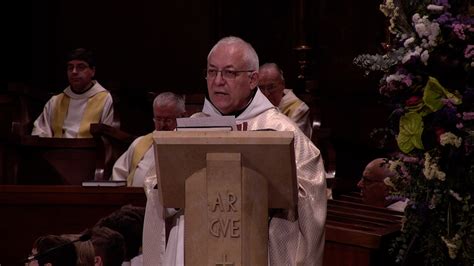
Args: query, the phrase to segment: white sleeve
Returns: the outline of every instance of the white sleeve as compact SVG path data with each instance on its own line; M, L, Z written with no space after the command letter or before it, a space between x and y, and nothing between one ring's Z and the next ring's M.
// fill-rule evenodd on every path
M113 126L114 116L113 103L113 99L110 93L108 93L107 97L102 113L100 122L108 125Z
M308 106L304 103L302 103L293 113L291 118L298 126L308 138L311 138L312 131L312 127L310 119L310 110Z
M112 180L127 180L127 178L130 173L130 169L133 156L133 154L138 138L137 138L122 155L118 158L113 167L112 172Z
M54 104L56 101L57 96L53 96L45 105L43 111L35 121L33 125L33 129L31 134L34 136L45 137L53 137L52 125L51 124L51 119L54 108Z

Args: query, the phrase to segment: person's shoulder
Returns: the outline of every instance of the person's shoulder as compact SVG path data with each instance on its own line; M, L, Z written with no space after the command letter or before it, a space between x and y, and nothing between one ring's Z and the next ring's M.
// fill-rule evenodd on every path
M284 128L285 130L289 130L293 131L297 130L298 126L288 117L284 114L275 108L266 111L260 115L258 116L266 116L267 122L275 125L279 128Z
M143 135L138 137L134 139L130 145L130 147L135 147L138 143L139 142L144 138L148 136L150 134L145 134L147 135Z
M67 95L63 92L59 92L59 93L53 95L49 98L48 102L52 102L51 103L58 99L62 97L64 97L64 95Z
M197 112L193 114L189 117L191 118L204 117L209 117L209 115L203 112Z

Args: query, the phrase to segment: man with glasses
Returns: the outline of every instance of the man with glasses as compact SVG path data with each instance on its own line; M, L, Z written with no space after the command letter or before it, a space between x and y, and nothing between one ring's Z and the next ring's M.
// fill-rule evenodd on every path
M390 209L399 211L403 212L404 208L406 207L407 201L398 199L392 200L386 197L389 195L389 187L385 184L384 180L389 177L393 177L395 173L389 169L389 160L385 158L377 158L368 163L366 167L363 172L363 176L357 185L360 188L363 201L367 204L379 207L386 207Z
M278 107L280 111L294 121L307 137L311 139L311 134L312 130L310 118L310 110L308 106L294 94L292 90L285 88L285 81L282 70L274 63L266 63L259 67L259 80L258 87L274 106Z
M269 265L322 265L322 261L324 246L324 228L326 217L326 192L325 173L322 159L319 151L312 143L297 127L290 119L277 110L257 87L259 62L257 53L250 44L237 37L227 37L220 40L211 50L208 56L206 75L208 95L205 100L202 112L194 114L193 117L232 115L236 117L236 121L240 128L250 130L271 129L279 131L294 131L294 142L299 194L297 214L283 211L271 219L269 226ZM154 239L155 242L144 240L144 265L182 265L184 258L183 245L184 241L181 228L184 224L180 216L178 226L172 229L165 249L165 239ZM160 232L164 237L165 227L162 216L156 215L155 220L146 216L144 236L148 235L147 226L151 231ZM145 178L147 194L156 182L156 175Z
M90 123L96 123L113 124L113 102L111 94L95 80L93 80L96 71L94 58L91 51L81 48L73 50L68 56L67 61L67 73L69 85L63 92L52 97L46 104L43 111L34 123L32 135L43 137L68 138L91 138L90 129Z
M126 180L128 186L143 187L145 174L155 165L154 152L152 147L153 141L152 137L153 133L149 133L136 139L130 146L127 151L118 158L114 165L112 175L112 180ZM185 102L184 98L171 92L163 92L156 96L153 103L153 109L155 129L157 131L173 131L176 127L176 118L184 116L185 110Z

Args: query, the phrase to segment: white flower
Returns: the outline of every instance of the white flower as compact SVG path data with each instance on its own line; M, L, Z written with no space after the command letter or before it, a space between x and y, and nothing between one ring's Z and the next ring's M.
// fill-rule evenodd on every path
M412 22L415 29L418 35L421 39L422 44L421 46L426 49L437 46L437 40L440 33L440 28L438 23L430 21L427 16L420 17L419 13L412 16Z
M449 256L451 259L455 259L457 255L457 253L460 247L461 241L461 239L459 235L457 233L452 239L444 238L446 237L442 236L441 237L448 249Z
M395 185L392 183L394 182L392 182L390 177L387 177L383 180L385 185L394 188L392 189L396 189Z
M419 23L415 24L415 29L418 34L420 37L424 36L428 36L429 34L428 30L427 29L426 25L421 22L422 23Z
M421 53L420 58L420 59L424 65L427 65L428 63L429 55L428 50L425 50Z
M420 20L420 15L417 13L415 13L412 17L412 21L414 22L418 22L416 21Z
M435 195L434 194L431 198L430 203L428 206L428 208L432 210L435 209L438 202L438 197Z
M387 75L386 82L388 83L392 81L402 81L405 77L406 79L406 75L402 74L392 74L388 76Z
M437 5L431 4L427 6L427 8L429 11L433 11L437 13L442 12L444 10L444 6Z
M435 178L441 181L445 181L446 174L444 172L440 171L437 163L433 161L429 153L425 153L425 160L424 164L423 173L428 180L431 180Z
M413 37L411 37L405 40L403 45L405 46L403 47L408 47L413 43L415 42L415 38Z
M423 50L421 47L417 46L414 49L410 50L404 55L402 59L402 63L406 63L407 62L413 57L420 57L420 55Z
M447 144L455 146L457 148L459 148L460 147L462 143L462 139L461 137L457 137L456 135L450 132L447 132L440 135L440 144L443 146L447 145Z
M450 195L454 197L456 200L461 201L462 201L462 197L457 193L450 189L449 191Z

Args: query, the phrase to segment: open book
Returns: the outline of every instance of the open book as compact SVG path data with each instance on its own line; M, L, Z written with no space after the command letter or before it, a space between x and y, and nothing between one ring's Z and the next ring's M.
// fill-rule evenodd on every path
M216 116L214 117L208 117L186 118L177 118L177 126L176 130L179 131L237 131L235 116Z

